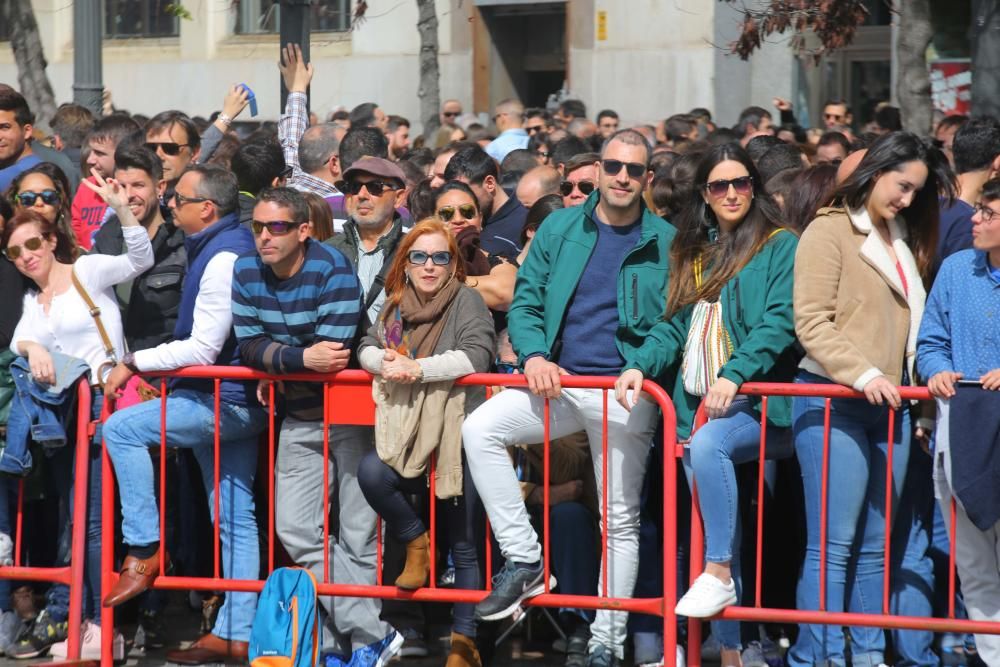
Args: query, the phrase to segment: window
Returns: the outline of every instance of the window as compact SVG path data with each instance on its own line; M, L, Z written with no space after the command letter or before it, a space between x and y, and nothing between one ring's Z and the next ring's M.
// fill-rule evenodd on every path
M178 18L167 9L174 5L168 0L105 0L105 39L147 37L170 37L179 35Z
M11 8L12 2L8 0L0 0L0 41L10 41Z
M893 17L893 12L891 0L863 0L863 3L868 10L869 14L864 24L866 26L886 26L890 25Z
M279 0L236 0L231 4L236 14L235 32L239 34L276 33L280 31L279 16ZM311 32L324 32L347 31L350 25L351 0L313 0L309 7L311 18Z

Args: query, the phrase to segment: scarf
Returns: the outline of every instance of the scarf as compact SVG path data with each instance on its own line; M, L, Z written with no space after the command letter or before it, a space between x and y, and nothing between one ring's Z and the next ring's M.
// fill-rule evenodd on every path
M470 225L461 230L456 238L459 248L460 259L464 262L467 275L472 276L488 275L491 269L488 257L481 247L481 231L475 227Z

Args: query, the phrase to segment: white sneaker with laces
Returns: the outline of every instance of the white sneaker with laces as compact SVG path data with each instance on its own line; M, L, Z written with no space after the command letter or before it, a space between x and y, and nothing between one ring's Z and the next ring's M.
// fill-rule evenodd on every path
M737 600L734 581L732 580L727 584L710 574L702 573L695 581L687 592L676 605L675 611L678 615L693 618L709 618L715 616L727 607L735 604Z
M80 658L84 660L101 660L101 627L89 620L85 620L81 629L81 653ZM122 661L125 657L125 645L123 635L115 630L112 646L113 661ZM68 641L62 641L53 644L49 651L49 655L54 658L63 659L68 658Z

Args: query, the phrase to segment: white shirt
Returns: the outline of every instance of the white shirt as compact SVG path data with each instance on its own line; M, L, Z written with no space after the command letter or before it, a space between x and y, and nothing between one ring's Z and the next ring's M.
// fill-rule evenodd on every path
M91 380L97 382L99 368L109 360L94 319L79 292L72 285L65 292L53 296L48 314L38 299L38 290L29 290L24 296L22 317L14 331L10 348L19 355L18 344L22 342L33 342L41 345L51 352L57 352L85 360L91 368ZM140 226L122 228L127 251L124 255L113 256L97 254L81 256L74 264L74 271L100 312L101 320L119 359L124 354L125 346L121 316L113 287L118 284L134 278L153 266L154 257L147 230ZM111 369L110 365L105 367L101 382L107 377Z
M188 338L164 343L154 348L134 352L134 364L142 371L153 371L172 370L189 366L214 364L232 329L232 279L237 254L232 252L220 252L209 261L201 278L194 306L192 332Z

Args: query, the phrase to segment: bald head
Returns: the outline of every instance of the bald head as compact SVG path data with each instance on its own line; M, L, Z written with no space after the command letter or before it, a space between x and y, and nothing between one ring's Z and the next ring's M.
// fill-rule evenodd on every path
M507 99L500 102L495 109L495 124L500 132L510 129L514 129L522 127L524 114L524 106L519 100L513 99Z
M598 132L598 127L594 122L586 118L578 118L573 119L567 126L567 132L572 135L584 140L588 140Z
M839 165L836 174L836 182L838 186L846 181L856 169L867 152L867 149L862 149L849 154Z
M526 208L530 208L537 200L546 195L559 193L561 178L559 173L555 168L543 165L531 169L524 174L518 184L516 191L516 197Z

